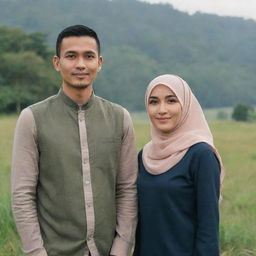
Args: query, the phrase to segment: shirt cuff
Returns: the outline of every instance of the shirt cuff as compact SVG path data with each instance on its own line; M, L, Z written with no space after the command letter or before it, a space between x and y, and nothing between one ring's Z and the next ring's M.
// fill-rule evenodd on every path
M131 248L133 246L129 243L125 241L119 237L116 237L113 242L110 254L112 256L130 256L131 254Z
M48 256L48 255L45 249L43 247L42 249L38 249L32 252L25 254L28 256Z

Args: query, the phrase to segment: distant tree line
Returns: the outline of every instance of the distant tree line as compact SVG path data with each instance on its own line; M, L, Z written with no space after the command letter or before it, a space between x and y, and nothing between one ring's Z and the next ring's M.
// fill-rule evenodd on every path
M4 88L4 96L11 92L7 88L10 83L16 89L10 95L15 95L17 88L17 98L23 99L13 104L9 103L6 96L3 104L12 110L22 108L23 101L27 104L54 92L59 85L58 77L52 69L50 57L53 53L54 44L59 31L69 25L82 23L96 29L102 44L102 54L104 58L104 65L94 85L95 90L98 95L121 104L132 111L144 110L144 95L146 86L151 79L160 74L169 73L181 75L188 83L204 108L234 106L239 102L245 102L250 105L254 105L256 101L255 89L256 85L256 21L231 18L199 13L191 15L177 11L167 4L150 4L133 0L14 0L10 1L0 0L0 23L9 27L20 26L27 33L14 28L12 34L24 34L28 37L24 42L15 35L10 36L6 44L1 40L0 47L4 49L12 37L16 45L0 52L2 59L2 54L8 54L4 57L11 60L9 54L14 54L15 48L18 53L16 61L24 64L22 60L28 57L20 55L30 52L34 57L30 56L35 65L30 65L32 69L37 67L36 63L42 61L41 77L44 69L47 74L44 79L38 79L36 83L30 76L30 83L38 93L30 90L31 94L22 95L18 86L22 85L24 89L28 85L20 75L20 83L12 77L7 78L7 73L1 72L0 85ZM34 43L25 43L26 40Z
M49 50L45 40L46 35L39 33L26 33L18 28L14 28L0 27L0 108L0 112L10 113L11 112L20 112L20 110L28 105L40 100L57 91L57 84L58 78L53 71L49 61L52 54Z

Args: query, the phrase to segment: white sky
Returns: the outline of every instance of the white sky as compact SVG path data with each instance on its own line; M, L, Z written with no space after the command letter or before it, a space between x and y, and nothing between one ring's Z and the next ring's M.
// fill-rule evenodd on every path
M210 13L219 15L224 16L234 16L246 18L250 18L256 20L256 0L139 0L144 2L153 3L170 3L176 9L181 11L185 11L192 14L198 11L205 13Z

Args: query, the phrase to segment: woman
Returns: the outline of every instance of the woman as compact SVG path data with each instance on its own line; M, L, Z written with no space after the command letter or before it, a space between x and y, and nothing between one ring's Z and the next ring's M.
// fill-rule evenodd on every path
M214 146L212 136L199 103L186 82L176 75L163 75L154 79L148 86L145 97L146 108L151 124L151 132L152 140L146 144L139 154L139 174L137 183L139 200L139 220L136 235L136 241L134 256L219 256L219 212L218 208L220 191L220 181L223 174L223 170L220 156Z

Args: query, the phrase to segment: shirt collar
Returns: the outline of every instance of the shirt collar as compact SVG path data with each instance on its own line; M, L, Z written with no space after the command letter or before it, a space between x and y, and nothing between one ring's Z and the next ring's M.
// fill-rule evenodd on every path
M89 99L85 104L78 104L71 99L70 97L65 94L62 88L63 87L61 87L58 93L58 97L60 97L64 102L64 103L68 105L72 108L76 110L85 110L89 108L93 103L95 99L95 96L93 92L92 93L92 94Z

